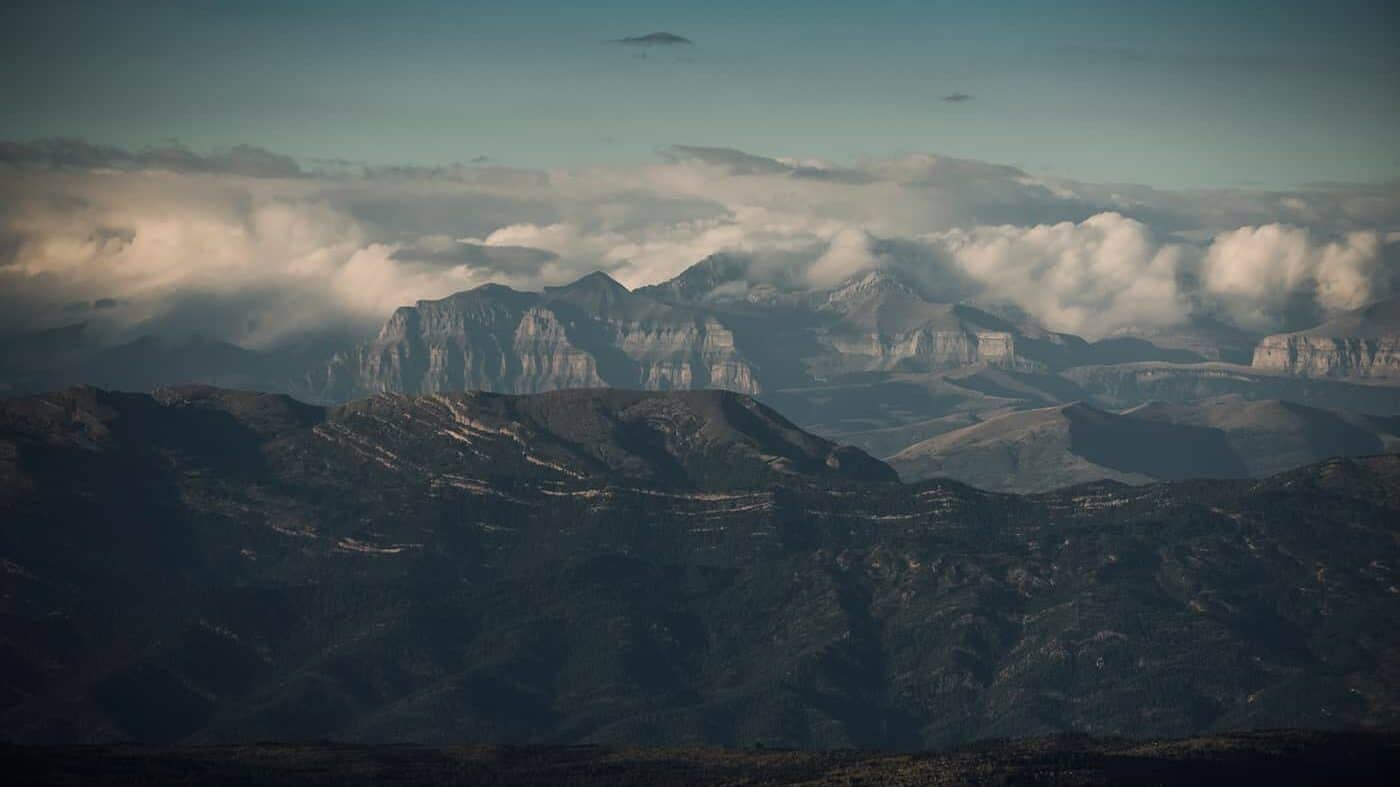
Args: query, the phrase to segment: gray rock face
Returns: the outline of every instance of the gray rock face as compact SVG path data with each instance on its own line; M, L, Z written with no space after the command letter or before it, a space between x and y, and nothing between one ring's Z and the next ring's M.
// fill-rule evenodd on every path
M1351 337L1326 337L1295 334L1285 334L1267 337L1256 347L1252 365L1260 368L1281 370L1304 376L1317 377L1351 376L1370 377L1400 377L1400 335L1376 339L1366 339Z
M1035 348L1057 352L1080 340L1013 325L968 306L930 302L887 274L877 272L860 276L832 290L790 296L782 303L718 303L707 296L733 273L733 260L707 260L671 282L632 292L600 272L568 285L530 294L493 284L397 310L372 341L336 356L294 393L316 401L336 402L381 392L413 394L467 390L530 393L567 388L605 386L654 390L716 388L751 394L853 372L944 369L983 364L1011 369L1042 369L1050 365Z
M669 305L630 291L598 272L565 287L549 288L543 293L520 292L490 284L437 301L425 301L397 310L373 341L333 358L324 371L308 379L303 395L322 401L340 401L375 393L431 393L466 390L523 393L582 387L665 389L716 388L747 393L758 393L759 386L752 363L736 347L733 333L716 318L699 310Z
M741 337L749 345L784 334L798 374L775 374L773 359L766 365L763 390L798 386L851 374L878 372L926 372L980 366L1023 372L1047 372L1084 364L1144 360L1198 360L1203 356L1182 350L1165 350L1146 341L1118 338L1092 344L1076 336L1048 331L1020 313L1004 318L967 303L946 301L888 270L862 272L828 289L807 290L799 281L755 283L746 280L747 263L740 257L716 255L694 265L670 281L639 290L664 302L703 308L736 324L759 325L754 335Z
M1033 367L1035 362L1017 354L1015 330L974 309L953 304L929 302L888 273L877 271L863 275L820 297L815 312L835 318L821 333L824 343L838 355L847 371L874 371L900 368L927 370L965 366L983 363L1004 368Z
M868 374L935 374L958 369L990 369L1012 373L1045 374L1088 364L1200 360L1201 355L1122 336L1090 344L1079 337L1044 330L1024 314L995 305L946 302L941 295L888 271L863 272L829 288L814 289L779 272L759 283L750 279L748 258L717 254L694 265L672 280L630 291L600 272L542 292L522 292L494 284L395 310L374 338L357 344L339 335L307 337L285 347L253 351L209 340L168 347L150 339L112 348L84 346L72 353L82 326L53 336L29 335L0 344L0 390L18 394L89 382L132 391L192 382L281 391L321 403L337 403L377 393L429 393L468 390L519 393L601 386L658 390L717 388L753 394L805 388Z
M1400 299L1377 303L1342 316L1305 331L1269 336L1260 341L1255 350L1252 365L1259 368L1277 370L1308 377L1400 377Z

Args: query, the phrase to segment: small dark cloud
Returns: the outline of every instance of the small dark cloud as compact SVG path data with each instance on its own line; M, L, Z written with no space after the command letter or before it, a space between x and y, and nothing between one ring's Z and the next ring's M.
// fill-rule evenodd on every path
M116 308L122 302L115 298L105 297L90 301L82 300L66 302L59 307L61 311L69 313L106 310Z
M113 146L94 144L79 138L50 138L24 142L0 141L0 166L75 169L113 168L118 169L158 169L181 172L232 174L253 177L301 177L304 173L293 158L253 146L243 145L205 155L198 154L175 141L168 141L136 152Z
M93 144L78 138L50 138L31 141L0 141L0 164L12 166L44 166L56 168L92 168L110 166L116 162L130 162L133 157L131 153L120 148Z
M940 101L951 103L961 103L970 101L974 99L974 96L970 94L962 92L954 92L941 98Z
M664 47L669 46L684 46L693 45L693 41L682 36L668 32L655 32L638 36L630 36L615 40L614 43L631 46L649 47L658 46Z

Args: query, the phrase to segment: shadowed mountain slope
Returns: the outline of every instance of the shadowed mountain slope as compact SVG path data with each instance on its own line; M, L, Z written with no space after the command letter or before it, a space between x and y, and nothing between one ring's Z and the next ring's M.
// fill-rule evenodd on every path
M889 460L906 480L945 476L988 489L1003 491L1045 491L1066 485L1104 479L1133 483L1191 478L1263 476L1337 456L1362 456L1400 449L1400 421L1277 401L1250 401L1238 396L1225 396L1188 404L1150 403L1118 413L1105 411L1080 403L1005 414L925 440L895 454Z
M992 494L945 481L895 485L886 466L802 435L737 395L585 391L549 397L380 397L327 411L275 396L186 388L144 397L82 389L0 404L0 655L9 678L0 694L0 727L10 741L230 741L312 739L748 745L926 747L991 737L1072 731L1150 736L1257 727L1391 725L1400 721L1400 619L1393 562L1400 536L1400 459L1331 461L1260 481L1195 481L1137 488L1103 484L1026 497Z

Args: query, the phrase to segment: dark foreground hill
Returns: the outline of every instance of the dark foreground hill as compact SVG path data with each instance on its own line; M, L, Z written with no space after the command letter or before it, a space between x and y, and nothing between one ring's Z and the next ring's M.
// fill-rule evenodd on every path
M0 731L19 742L335 740L919 748L990 738L1071 732L1147 737L1266 727L1383 728L1400 722L1400 457L1337 460L1262 480L1198 481L1140 487L1100 484L1027 497L986 493L950 481L895 485L885 465L803 434L748 399L730 394L587 392L523 398L492 396L381 397L326 411L280 397L193 388L130 396L83 389L0 404L0 689Z
M454 746L314 744L265 744L213 747L92 746L80 747L0 747L0 763L7 775L29 785L224 784L297 785L311 784L362 785L595 785L651 787L686 787L700 785L939 785L1044 783L1062 785L1154 783L1307 785L1389 784L1400 767L1400 737L1393 733L1340 733L1297 731L1268 731L1160 741L1101 740L1075 736L992 742L941 752L899 754L854 750L826 751L614 748L598 746Z

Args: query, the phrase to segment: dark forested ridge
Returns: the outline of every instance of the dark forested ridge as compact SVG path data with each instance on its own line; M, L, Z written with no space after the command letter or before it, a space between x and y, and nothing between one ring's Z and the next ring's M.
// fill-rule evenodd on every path
M0 553L4 590L0 621L0 729L14 742L306 740L922 748L989 738L1070 732L1150 738L1263 727L1393 727L1400 715L1400 579L1395 575L1400 519L1400 457L1335 460L1260 480L1191 481L1140 487L1101 483L1032 496L995 495L943 480L900 486L883 463L808 435L746 397L716 393L567 392L527 397L467 394L414 398L385 396L325 410L275 396L190 387L137 396L85 389L0 402Z

